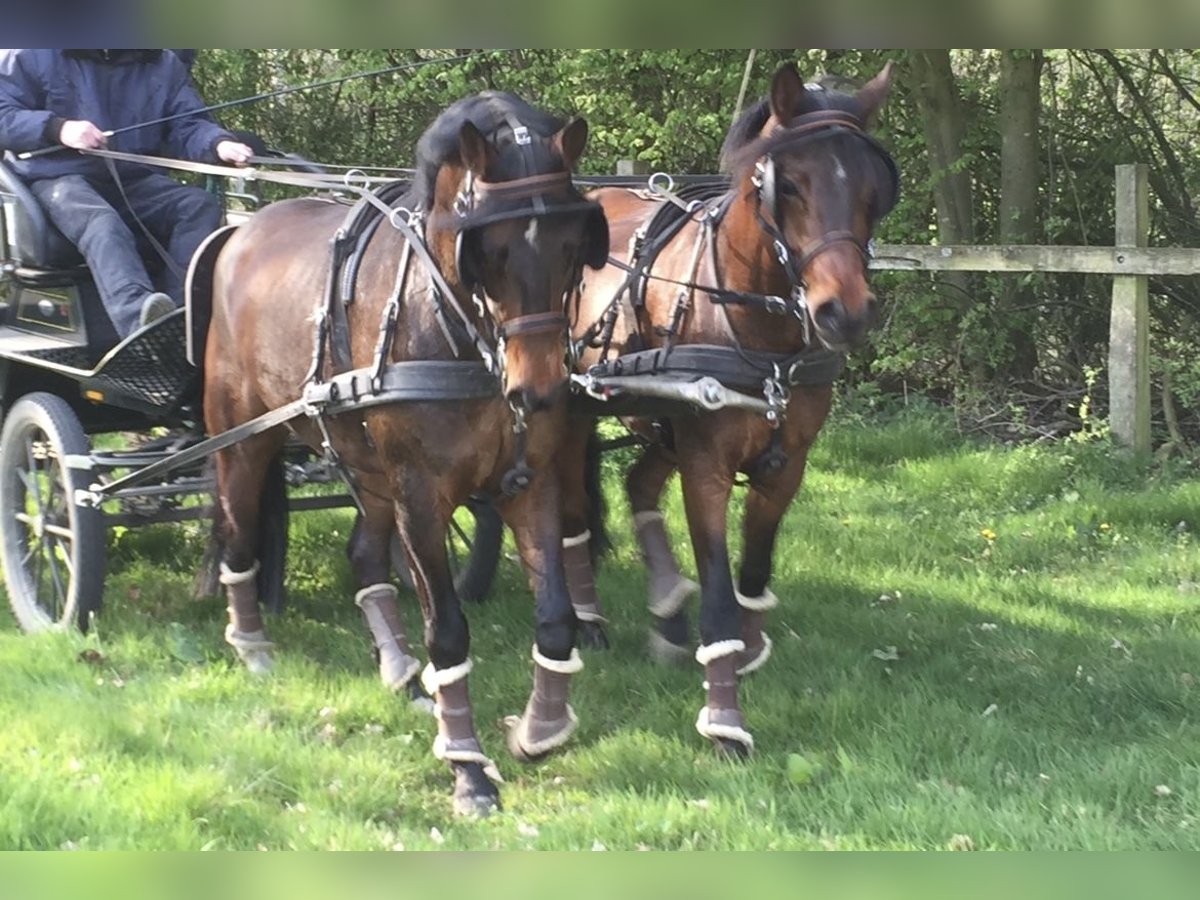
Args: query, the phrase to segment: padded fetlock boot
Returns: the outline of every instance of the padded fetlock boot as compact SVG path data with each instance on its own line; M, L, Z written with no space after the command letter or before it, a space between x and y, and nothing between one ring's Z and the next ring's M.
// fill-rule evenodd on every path
M366 587L356 593L355 601L362 611L372 635L378 656L380 675L385 686L394 691L401 691L420 670L421 664L411 651L396 603L398 590L387 582Z
M233 647L248 670L253 674L264 674L271 669L274 644L266 638L258 602L256 580L259 569L258 563L245 572L233 572L223 561L220 566L219 580L225 586L230 621L225 630L225 640Z
M577 728L578 720L573 710L567 702L571 676L583 669L583 662L575 648L566 661L550 659L542 655L535 645L532 654L535 664L533 689L523 715L506 717L505 723L508 728L508 747L515 757L523 761L532 761L565 744Z
M696 725L698 732L711 740L723 754L735 758L745 758L754 748L753 738L745 726L745 721L738 702L738 678L736 670L738 654L745 651L745 643L738 638L700 647L696 653L696 658L705 668L706 705L701 709Z
M605 629L607 623L596 588L589 547L590 531L584 531L583 534L563 539L563 565L569 593L578 624L577 641L582 647L596 649L607 649L609 645Z
M432 747L436 758L446 761L455 773L456 781L453 803L455 813L463 815L484 816L500 808L499 793L496 784L503 781L495 764L483 751L475 731L467 678L473 663L468 659L459 665L439 670L430 663L425 668L420 679L425 688L435 699L434 713L438 723L438 733Z
M762 629L767 613L778 605L778 598L768 589L764 588L762 594L756 597L748 597L737 591L736 597L741 610L741 633L746 648L737 655L737 675L742 676L755 671L764 665L770 657L773 645L772 641Z
M634 518L638 541L649 576L649 596L648 605L651 613L660 618L670 618L681 610L690 596L698 590L698 585L680 573L678 564L671 549L662 514L653 510L635 513Z

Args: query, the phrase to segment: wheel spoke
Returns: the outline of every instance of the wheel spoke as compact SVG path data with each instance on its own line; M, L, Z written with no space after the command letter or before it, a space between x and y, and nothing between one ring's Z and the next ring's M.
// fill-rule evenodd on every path
M473 544L471 539L467 533L455 518L451 518L451 525L453 529L458 535L466 547L468 554L472 552L473 548Z
M54 603L53 608L53 617L57 620L61 617L61 613L66 607L66 590L61 579L56 559L56 545L47 543L47 560L51 582L49 586L52 590Z
M73 538L73 533L70 528L58 524L44 523L44 529L46 533L69 541Z
M43 509L37 463L34 452L34 438L32 434L27 434L25 440L25 446L28 476L27 489L35 507L35 511L39 514L43 514Z

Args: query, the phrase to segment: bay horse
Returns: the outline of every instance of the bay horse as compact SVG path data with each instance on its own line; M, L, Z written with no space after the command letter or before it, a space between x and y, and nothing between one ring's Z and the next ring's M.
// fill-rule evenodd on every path
M261 210L231 236L217 256L205 360L204 411L209 434L224 433L306 396L322 400L324 408L244 439L217 453L216 535L230 619L225 637L251 672L270 669L273 648L263 627L255 574L261 484L291 431L342 467L361 508L348 551L360 605L375 644L382 678L390 687L420 693L415 677L421 667L407 640L389 578L389 542L396 529L419 596L428 658L419 682L434 697L438 728L433 750L455 773L454 811L482 815L499 806L498 773L476 735L468 692L469 630L453 585L444 539L451 515L471 494L490 494L513 533L535 597L534 687L523 715L512 719L508 746L521 759L543 754L567 741L578 721L567 702L569 678L582 667L562 564L560 484L552 463L568 427L565 297L576 289L584 265L601 266L608 253L607 227L600 207L577 193L570 174L586 143L588 126L580 117L566 123L505 92L487 92L462 99L441 113L418 142L416 178L408 193L360 203L366 219L339 203L315 198L283 200Z
M736 391L743 406L757 396L759 411L732 406L698 414L693 406L642 410L633 387L626 424L645 439L645 449L627 474L626 487L641 552L648 569L652 649L676 659L691 655L685 605L697 586L681 574L658 507L667 479L678 469L699 582L700 604L698 662L704 666L707 697L696 727L724 752L741 756L753 749L753 739L738 703L738 678L764 664L772 647L762 628L766 612L778 603L768 584L777 529L803 478L807 454L830 410L833 381L848 349L863 339L876 313L876 298L868 282L868 243L875 225L897 200L898 180L893 160L867 131L889 92L893 69L890 63L855 94L805 84L790 64L775 72L768 97L742 115L728 134L721 156L731 187L718 196L696 200L672 196L678 210L651 192L606 187L591 194L606 210L614 247L629 247L628 262L614 260L600 273L590 273L568 312L585 385L598 373L613 377L610 386L637 372L652 383L669 375L697 380L706 374ZM577 436L563 459L567 542L587 539L589 499L578 477L585 440ZM742 560L736 583L732 577L726 531L731 490L740 474L748 477ZM619 399L592 405L594 414L622 414ZM670 222L664 231L651 223L663 214ZM582 554L567 571L587 566ZM577 577L590 588L591 573Z

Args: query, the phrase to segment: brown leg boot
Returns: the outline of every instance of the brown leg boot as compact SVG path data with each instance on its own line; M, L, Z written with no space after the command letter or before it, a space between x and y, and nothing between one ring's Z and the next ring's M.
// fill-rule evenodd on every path
M634 518L638 541L649 576L649 608L652 614L660 618L670 618L682 608L691 594L698 590L698 585L680 573L678 564L671 549L662 514L655 510L635 513Z
M724 754L737 758L745 758L754 748L753 738L746 728L744 718L738 703L736 666L737 655L745 650L744 641L734 639L700 647L696 653L696 659L705 667L707 698L695 725L700 734L711 739Z
M420 661L412 655L396 603L397 589L389 583L381 583L366 587L356 593L355 601L362 611L372 634L378 656L380 675L385 686L394 691L402 690L421 669Z
M220 566L219 580L225 586L230 621L225 630L225 640L233 647L248 670L253 674L264 674L271 669L273 644L267 638L263 627L257 594L256 578L259 568L258 563L245 572L233 572L223 561Z
M571 676L584 667L577 650L573 649L570 658L565 661L551 659L542 655L535 645L531 654L535 662L533 690L522 717L509 716L504 720L508 730L508 747L515 757L526 762L537 759L567 742L577 727L578 719L567 701Z
M569 593L578 623L577 641L583 648L606 649L610 646L603 626L607 624L596 589L588 542L590 538L590 531L585 531L579 535L563 539L563 565Z
M768 589L764 588L763 593L756 597L748 597L736 592L736 597L741 609L741 628L745 649L737 654L737 675L742 676L755 671L768 661L774 644L762 628L767 612L778 605L778 598Z
M425 667L421 677L424 687L436 700L435 713L438 723L438 733L433 746L434 757L447 761L455 774L456 784L453 799L453 807L456 815L485 816L499 808L499 794L496 784L503 781L495 764L483 751L476 735L469 695L467 677L472 667L472 662L468 659L459 665L437 671L431 663Z

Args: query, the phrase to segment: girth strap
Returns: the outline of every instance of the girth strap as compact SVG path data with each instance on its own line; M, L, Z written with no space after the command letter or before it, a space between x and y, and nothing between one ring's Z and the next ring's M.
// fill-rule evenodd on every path
M833 383L844 368L846 361L845 354L824 349L810 349L797 354L777 354L716 345L687 344L675 346L668 354L659 349L630 353L592 367L587 374L597 377L609 377L656 374L667 372L678 375L710 376L729 388L761 391L763 379L774 375L777 365L780 383L790 386L825 386Z

